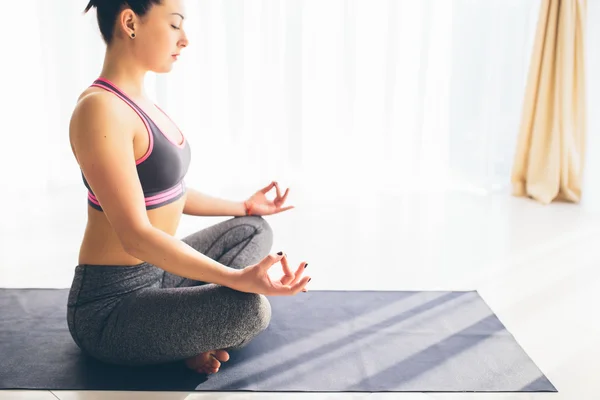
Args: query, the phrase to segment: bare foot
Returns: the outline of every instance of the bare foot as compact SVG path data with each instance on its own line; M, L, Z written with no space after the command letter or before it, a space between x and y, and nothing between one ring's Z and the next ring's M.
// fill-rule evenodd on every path
M199 373L212 374L218 372L221 365L221 362L225 362L229 360L229 354L224 350L215 350L202 353L194 357L186 359L185 363L187 367L194 370Z

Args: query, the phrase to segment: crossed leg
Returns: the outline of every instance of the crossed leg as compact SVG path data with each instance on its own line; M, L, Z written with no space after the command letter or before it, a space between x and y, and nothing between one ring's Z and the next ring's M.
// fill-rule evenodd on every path
M201 253L223 264L233 268L242 268L257 263L267 255L271 248L273 239L272 230L266 221L260 217L243 217L230 219L185 237L183 241ZM202 373L214 373L219 370L221 363L229 360L229 354L224 349L217 349L204 352L190 358L186 359L186 365L190 368ZM165 272L162 283L162 287L187 287L203 285L204 282L195 281Z
M230 288L210 283L198 282L165 272L159 284L131 293L117 304L104 322L101 335L96 345L98 358L109 362L127 365L145 365L184 360L189 367L200 372L208 373L217 372L221 361L228 361L227 351L243 347L269 326L271 315L271 307L266 297L262 295L240 292ZM272 231L266 221L259 216L233 218L190 235L183 240L198 251L232 268L242 268L257 263L268 254L272 245Z

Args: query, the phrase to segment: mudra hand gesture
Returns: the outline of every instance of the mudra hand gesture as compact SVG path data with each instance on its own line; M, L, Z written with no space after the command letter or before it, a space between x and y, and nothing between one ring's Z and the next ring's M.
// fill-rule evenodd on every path
M254 194L247 200L244 203L247 215L257 215L262 216L275 214L292 209L294 206L283 207L284 204L289 193L289 188L285 190L284 194L282 196L278 183L274 181L267 186L261 189ZM276 199L270 200L266 197L267 193L274 188L276 189Z
M290 268L287 257L282 251L276 254L270 254L258 263L247 267L239 271L239 283L235 288L243 292L262 294L268 296L287 296L294 295L300 292L308 292L306 286L311 279L309 276L303 276L308 263L302 261L295 271ZM283 268L284 275L277 279L271 278L268 271L271 267L280 262Z

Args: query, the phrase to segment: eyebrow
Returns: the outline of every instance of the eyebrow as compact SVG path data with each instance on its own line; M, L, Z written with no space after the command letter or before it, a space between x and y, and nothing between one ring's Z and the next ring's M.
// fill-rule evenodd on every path
M176 12L175 13L171 13L171 15L176 15L180 16L182 20L186 18L181 14Z

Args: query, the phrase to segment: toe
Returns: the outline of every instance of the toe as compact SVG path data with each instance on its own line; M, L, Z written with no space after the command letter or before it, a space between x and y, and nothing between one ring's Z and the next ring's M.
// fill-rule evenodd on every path
M207 364L207 367L212 368L218 368L222 365L221 364L216 358L212 357L211 357Z
M218 350L214 352L213 351L214 356L220 361L225 362L229 360L229 353L224 350Z
M205 366L197 370L197 372L207 374L211 374L215 373L219 371L219 368L217 367L213 367L206 365Z

